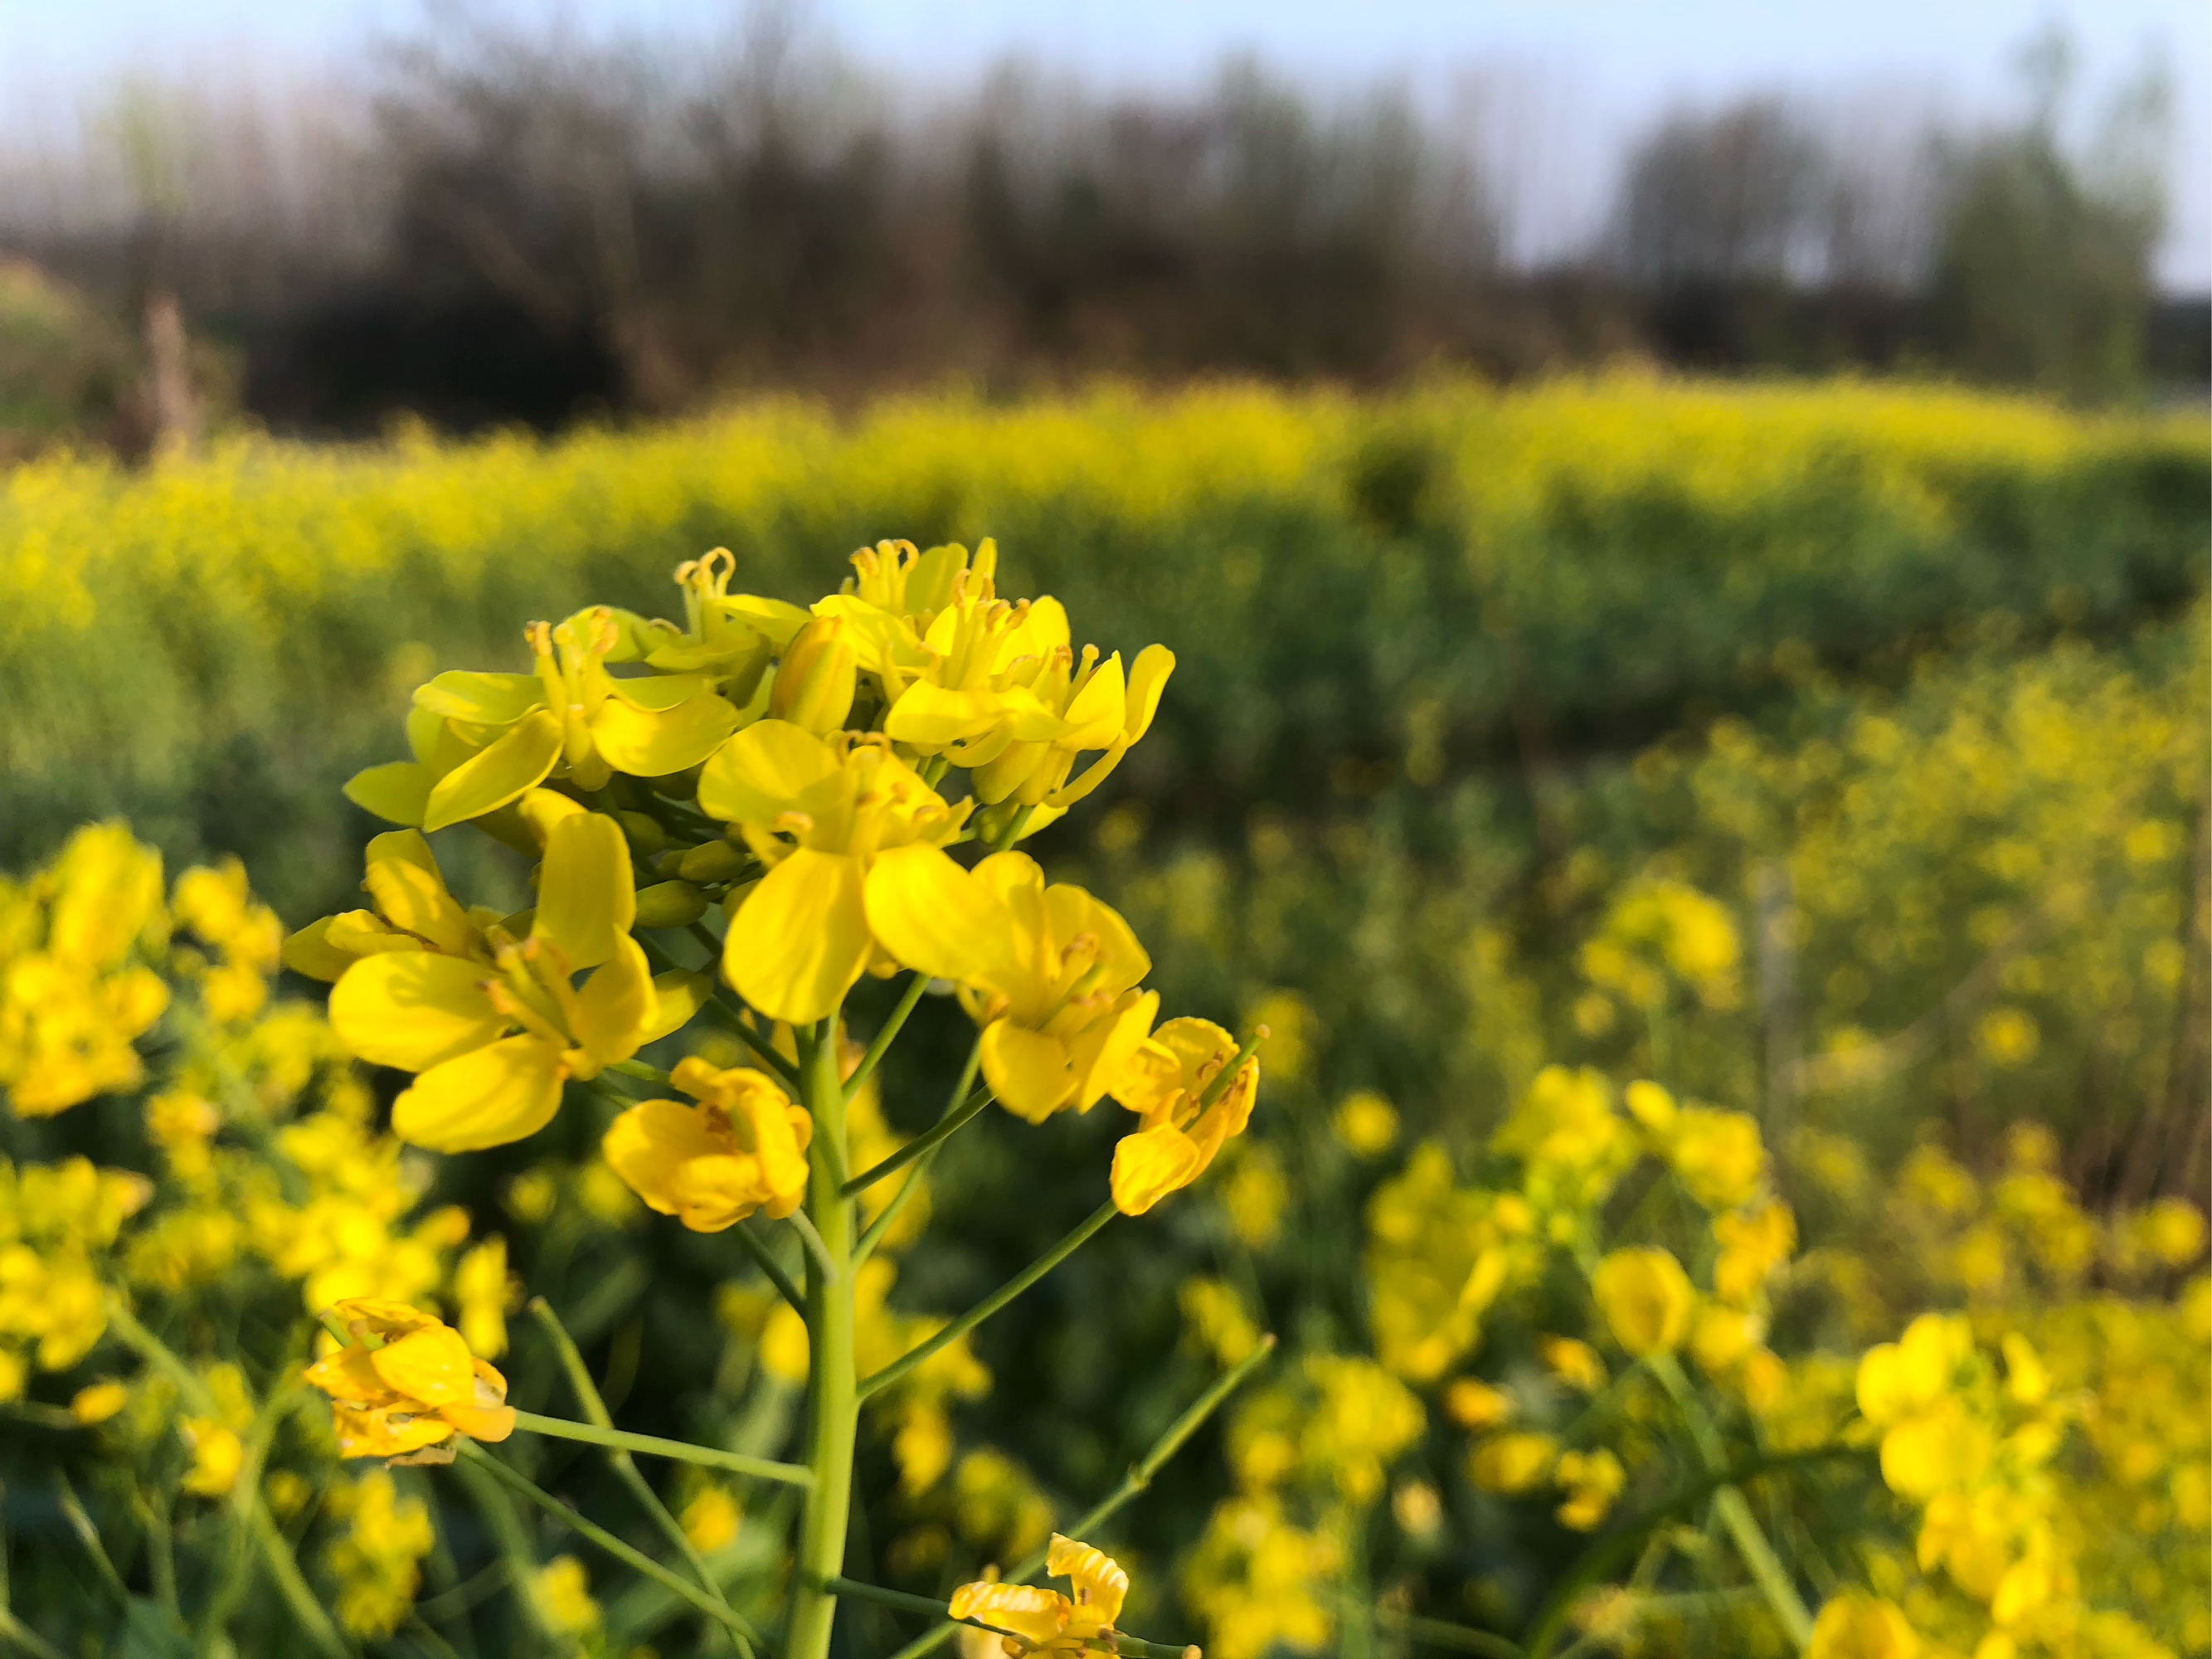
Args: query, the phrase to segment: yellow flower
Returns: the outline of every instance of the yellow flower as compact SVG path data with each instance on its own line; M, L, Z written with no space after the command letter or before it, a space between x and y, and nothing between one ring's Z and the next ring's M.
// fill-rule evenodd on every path
M716 548L700 559L678 565L674 578L684 591L687 625L681 632L665 622L648 622L644 640L647 661L655 668L674 672L711 672L718 689L746 714L757 714L760 692L768 689L766 670L772 658L787 647L808 620L806 611L782 600L727 592L737 562L727 549Z
M908 846L941 847L959 835L970 805L952 809L896 756L883 737L837 733L825 739L787 721L765 719L746 728L716 751L701 775L698 799L704 811L735 824L769 872L748 893L733 917L726 940L722 972L744 999L772 1018L801 1025L829 1017L878 955L868 902L883 854Z
M601 1620L601 1608L590 1594L587 1571L577 1558L564 1554L549 1560L537 1571L532 1585L535 1597L550 1623L557 1630L571 1636L582 1636L597 1629Z
M1034 1124L1069 1105L1086 1112L1108 1091L1144 1041L1158 1009L1158 995L1133 988L1151 969L1151 959L1119 914L1075 885L1047 884L1042 868L1024 853L1000 853L966 872L939 848L918 844L881 855L866 883L866 918L878 940L902 963L957 984L962 1004L981 1027L981 1068L996 1097L1008 1110Z
M708 676L680 672L619 679L608 673L606 664L638 661L654 641L653 632L629 614L598 605L554 626L536 622L525 633L538 661L532 674L447 672L417 689L407 729L415 759L369 769L345 786L349 799L392 823L432 830L492 813L556 775L586 793L604 788L616 772L642 777L666 776L702 763L738 724L738 711L718 695Z
M983 1582L964 1584L954 1592L948 1612L953 1620L971 1620L1005 1632L1004 1650L1012 1659L1038 1651L1071 1653L1091 1648L1111 1654L1114 1622L1120 1613L1128 1589L1128 1577L1118 1565L1095 1547L1053 1534L1046 1563L1048 1575L1070 1579L1073 1596L1042 1587Z
M1601 1358L1588 1343L1554 1335L1544 1335L1539 1344L1547 1368L1563 1383L1584 1394L1595 1394L1605 1385L1607 1372Z
M1476 1378L1464 1377L1454 1381L1445 1390L1444 1405L1448 1415L1466 1428L1479 1431L1492 1427L1507 1420L1516 1409L1510 1395Z
M195 1416L184 1420L179 1429L192 1453L192 1464L180 1482L185 1490L213 1498L228 1494L235 1482L244 1460L244 1448L238 1434L218 1419Z
M507 1246L502 1237L494 1236L468 1251L455 1266L453 1279L453 1295L460 1309L459 1328L471 1352L489 1358L496 1358L507 1347L507 1335L505 1315L515 1294L508 1270Z
M427 848L406 831L378 839L404 856L381 860L384 870L410 866L408 890L440 925L434 934L416 932L413 949L380 949L347 967L330 997L331 1024L360 1058L420 1073L393 1105L392 1130L404 1141L436 1151L461 1152L513 1142L533 1134L554 1116L567 1078L588 1079L690 1015L694 1002L678 986L656 984L639 945L629 935L635 900L623 831L611 816L580 811L561 817L550 829L530 934L519 944L497 924L477 931L447 898ZM570 977L583 969L597 969L579 990Z
M472 1355L462 1336L439 1321L402 1304L362 1298L340 1303L331 1311L354 1340L307 1368L304 1380L331 1396L335 1429L342 1457L414 1455L460 1433L481 1441L501 1442L514 1430L514 1412L505 1405L506 1379L487 1362Z
M354 963L380 952L430 951L489 962L485 927L495 917L465 909L449 892L434 856L420 831L411 829L380 834L367 846L362 890L370 896L373 909L356 909L318 920L289 937L282 948L283 964L307 977L337 981Z
M1973 1353L1972 1327L1963 1316L1929 1313L1912 1321L1898 1343L1879 1345L1863 1356L1857 1373L1856 1395L1861 1413L1875 1425L1889 1425L1933 1408L1948 1394L1957 1372Z
M1121 1103L1140 1115L1141 1127L1117 1143L1109 1183L1115 1205L1124 1214L1142 1215L1168 1194L1189 1185L1208 1167L1226 1140L1244 1129L1256 1099L1260 1070L1256 1055L1246 1058L1212 1104L1200 1109L1201 1097L1237 1051L1234 1038L1220 1027L1201 1019L1185 1018L1170 1021L1139 1045L1110 1091Z
M1752 1199L1765 1171L1765 1154L1756 1121L1746 1114L1691 1106L1679 1111L1662 1153L1693 1198L1711 1212L1732 1210Z
M1891 1601L1851 1590L1826 1603L1815 1621L1805 1659L1914 1659L1921 1645L1902 1612Z
M811 1118L766 1073L746 1068L719 1070L696 1055L680 1061L672 1075L674 1085L702 1103L694 1108L668 1098L647 1101L623 1112L608 1130L601 1146L608 1164L647 1206L659 1213L678 1216L692 1231L722 1231L761 1208L779 1218L790 1214L804 1199L808 1178L806 1152L812 1134Z
M1774 1269L1788 1259L1797 1241L1794 1217L1786 1205L1771 1200L1757 1210L1717 1216L1713 1223L1713 1236L1720 1249L1712 1271L1715 1296L1731 1307L1749 1308L1754 1302Z
M1559 1455L1553 1474L1554 1483L1570 1494L1555 1512L1560 1523L1574 1530L1591 1531L1601 1523L1626 1483L1626 1472L1616 1455L1608 1449L1601 1449L1589 1452L1568 1451Z
M1600 1262L1592 1278L1593 1297L1615 1340L1627 1352L1638 1358L1679 1350L1689 1334L1697 1303L1696 1292L1678 1261L1668 1251L1654 1248L1637 1248L1614 1251Z
M1332 1127L1338 1140L1356 1155L1370 1158L1388 1151L1396 1139L1399 1127L1399 1115L1386 1097L1372 1091L1358 1091L1345 1098L1333 1118Z
M1559 1450L1557 1442L1547 1434L1517 1431L1488 1437L1476 1446L1470 1457L1469 1474L1475 1485L1486 1491L1510 1496L1528 1492L1544 1482L1553 1469Z
M119 1381L106 1379L88 1385L78 1391L70 1401L69 1411L79 1424L88 1426L106 1421L120 1411L129 1400L129 1389Z
M702 1553L711 1554L734 1542L740 1530L743 1517L740 1508L726 1490L716 1485L702 1486L684 1507L678 1519L687 1538Z

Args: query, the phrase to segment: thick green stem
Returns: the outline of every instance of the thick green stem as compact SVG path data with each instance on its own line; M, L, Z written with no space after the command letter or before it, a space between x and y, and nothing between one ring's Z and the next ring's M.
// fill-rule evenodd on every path
M516 1428L531 1432L629 1451L635 1451L799 1486L810 1486L814 1478L807 1468L739 1453L583 1423L518 1410L515 1413Z
M811 1342L805 1461L813 1478L802 1517L786 1649L787 1659L828 1659L837 1599L828 1583L842 1572L847 1541L860 1395L856 1388L854 1273L830 1274L811 1252L807 1259L807 1321ZM837 1066L836 1021L834 1017L801 1046L800 1097L813 1121L809 1193L805 1206L825 1255L833 1262L849 1261L854 1244L854 1206L842 1192L846 1160L846 1097Z
M1120 1212L1110 1199L1073 1231L1007 1283L920 1345L865 1380L859 1388L863 1399L893 1383L1008 1304L1085 1243Z

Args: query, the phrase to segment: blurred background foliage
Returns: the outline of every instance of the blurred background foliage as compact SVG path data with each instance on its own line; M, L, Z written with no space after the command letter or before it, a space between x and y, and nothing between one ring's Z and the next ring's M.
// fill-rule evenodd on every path
M0 352L0 410L15 445L112 441L135 453L181 423L242 417L297 434L368 436L403 413L453 429L666 414L738 392L795 386L842 398L959 378L996 394L1096 375L1323 377L1365 385L1447 364L1505 379L1631 357L1704 370L1905 370L2100 399L2192 392L2212 379L2212 313L2203 294L2160 288L2173 89L2156 56L2118 89L2087 88L2055 22L2020 48L2017 112L1972 118L1913 105L1860 108L1802 91L1679 103L1624 139L1611 202L1573 246L1516 253L1511 86L1419 100L1399 82L1328 91L1240 58L1190 89L1108 88L1018 59L926 97L851 54L801 7L765 4L714 35L660 25L601 32L497 9L454 9L348 54L343 70L116 76L52 131L22 118L0 130L0 246L82 312L76 355L104 361L103 333L133 340L129 408L31 396L56 372L37 357ZM196 413L177 391L197 353Z

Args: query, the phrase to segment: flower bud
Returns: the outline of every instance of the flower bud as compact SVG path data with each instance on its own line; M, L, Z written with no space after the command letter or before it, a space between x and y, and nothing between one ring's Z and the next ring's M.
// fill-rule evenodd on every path
M669 837L661 825L648 814L622 810L614 815L622 825L632 852L641 858L663 851L669 844Z
M769 712L775 718L793 723L819 737L841 728L850 710L856 686L857 658L845 620L836 617L815 617L799 630L782 655L769 695Z
M705 913L707 900L698 887L683 880L671 880L638 890L635 926L652 929L685 927L700 920Z
M683 853L676 862L673 873L684 881L693 883L724 882L736 877L745 866L745 855L726 841L714 841L698 845Z

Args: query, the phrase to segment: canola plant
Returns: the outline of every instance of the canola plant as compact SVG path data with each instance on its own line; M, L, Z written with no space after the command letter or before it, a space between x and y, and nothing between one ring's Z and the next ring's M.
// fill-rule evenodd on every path
M0 1200L0 1644L27 1651L671 1654L1027 1653L1724 1653L1976 1659L2212 1652L2212 1304L2200 1211L2157 1188L2201 998L2202 610L2103 642L1968 636L1875 694L1839 684L1826 641L1795 639L1753 676L1789 688L1784 717L1724 717L1579 783L1534 789L1551 858L1525 913L1504 906L1497 819L1462 789L1441 865L1394 792L1441 787L1481 675L1415 674L1383 722L1395 760L1340 754L1314 819L1253 808L1237 860L1163 829L1120 783L1172 724L1194 654L1176 630L1128 658L1085 646L1058 599L1009 598L990 543L864 547L836 592L794 605L782 565L716 550L679 568L680 618L592 604L446 669L410 650L404 755L353 773L344 795L376 819L356 904L288 932L229 860L164 879L160 856L107 822L0 892L0 1079L12 1156ZM1838 416L1768 398L1771 443L1742 447L1726 399L1587 443L1618 387L1536 398L1488 428L1520 461L1456 471L1457 507L1491 532L1483 592L1531 641L1608 604L1605 554L1547 576L1501 527L1589 512L1608 467L1692 497L1798 493ZM1851 418L1891 428L1891 465L1851 486L1924 526L1960 511L1940 480L2003 455L2055 468L2107 441L2026 406L1990 421L1867 391ZM244 453L142 487L61 464L12 476L13 674L27 631L83 629L92 663L133 626L88 591L37 580L27 503L48 492L51 528L118 491L258 488ZM1263 399L1209 410L1093 487L1133 503L1224 446L1295 494L1362 414L1316 399L1261 443ZM206 601L269 635L405 542L371 532L345 558L279 571L247 547ZM1440 476L1399 467L1433 404L1359 451L1363 508L1423 535ZM1062 488L1106 438L1028 417L1029 465ZM1161 574L1169 592L1270 596L1233 558ZM524 450L495 447L422 468L513 467L522 502L550 481ZM2106 605L2053 564L2024 580L2069 617ZM1233 680L1222 635L1200 630L1200 694ZM329 986L327 1008L278 994L278 968ZM514 511L471 485L447 516ZM1280 618L1235 650L1288 650ZM1363 580L1406 582L1397 551Z

